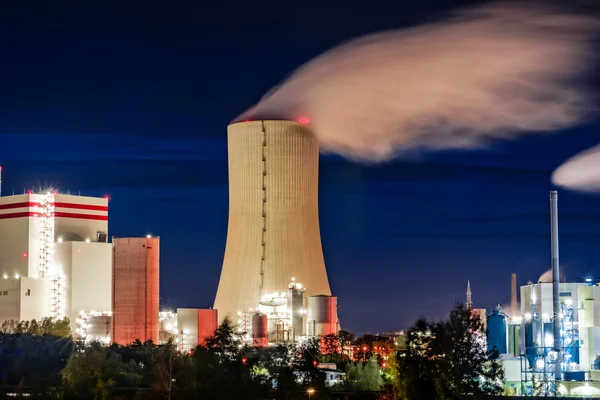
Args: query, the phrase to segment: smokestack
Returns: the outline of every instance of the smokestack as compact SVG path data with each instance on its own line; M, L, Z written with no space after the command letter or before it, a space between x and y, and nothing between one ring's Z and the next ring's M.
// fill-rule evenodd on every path
M515 273L514 272L511 276L511 317L514 318L519 314L517 299L517 277Z
M553 324L554 350L556 351L557 355L555 366L555 380L561 380L561 362L560 323L559 316L560 312L559 295L559 258L558 225L558 204L557 206L558 196L557 191L550 191L551 227L551 246L552 268L553 308Z

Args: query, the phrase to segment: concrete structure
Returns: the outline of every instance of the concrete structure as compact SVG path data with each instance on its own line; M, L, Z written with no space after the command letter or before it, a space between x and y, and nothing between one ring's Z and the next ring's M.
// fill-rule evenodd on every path
M76 321L82 314L95 313L110 314L112 307L112 247L110 243L87 242L60 242L55 244L55 256L56 264L65 273L61 283L64 288L64 298L65 302L64 313L70 318L73 332L77 327Z
M213 336L218 324L218 317L217 310L209 309L201 309L177 308L177 328L182 350L187 351L195 348L196 346L204 344L206 339Z
M214 306L219 312L220 320L228 316L235 321L237 315L257 308L262 298L286 291L292 276L304 284L306 295L331 295L321 245L318 211L318 142L306 126L290 121L252 121L231 124L228 128L229 180L229 217L228 234L222 271Z
M67 249L85 245L104 247L104 254L109 254L106 236L108 228L108 199L66 195L50 191L43 193L31 193L13 196L0 197L0 278L0 320L14 319L19 320L39 319L50 316L61 318L67 316L73 319L80 308L89 305L110 311L110 304L105 301L110 295L110 258L91 254L81 247L82 254L67 256ZM101 292L105 295L85 300L86 295ZM74 284L77 288L73 294Z
M330 296L321 295L317 296L311 296L307 298L307 314L306 318L307 326L306 333L310 336L324 336L338 333L339 329L337 317L337 298Z
M138 339L143 342L149 340L159 343L159 252L160 242L158 237L146 237L144 238L113 238L113 269L112 280L113 284L112 307L112 341L119 344L126 345L131 343Z

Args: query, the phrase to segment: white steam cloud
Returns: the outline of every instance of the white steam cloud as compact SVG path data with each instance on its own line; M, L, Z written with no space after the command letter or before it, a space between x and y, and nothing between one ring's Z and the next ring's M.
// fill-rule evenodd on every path
M600 192L600 145L597 146L578 154L565 162L565 163L555 170L552 176L552 181L555 185L581 192L594 193Z
M304 65L280 86L272 90L255 106L237 118L236 122L248 119L307 119L325 151L333 151L355 159L378 161L395 156L397 152L420 149L472 148L483 145L490 139L512 139L524 133L549 133L578 123L589 116L588 95L578 80L588 69L592 38L598 30L598 22L590 17L510 3L490 6L462 12L451 19L414 28L377 34L355 40L330 51Z

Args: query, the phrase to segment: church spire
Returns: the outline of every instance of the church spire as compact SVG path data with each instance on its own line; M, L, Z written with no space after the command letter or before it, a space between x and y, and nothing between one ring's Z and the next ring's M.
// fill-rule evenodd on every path
M466 296L467 294L466 303L467 308L471 309L472 307L472 294L470 285L470 281L468 281L467 285L467 289Z

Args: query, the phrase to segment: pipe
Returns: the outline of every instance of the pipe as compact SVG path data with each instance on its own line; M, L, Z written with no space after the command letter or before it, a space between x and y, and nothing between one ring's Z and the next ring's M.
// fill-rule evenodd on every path
M514 272L511 276L511 318L515 319L519 313L518 309L517 296L517 277L515 273Z
M555 374L555 380L561 380L561 364L562 360L561 353L560 328L559 280L559 251L558 228L558 196L557 191L550 191L551 225L551 246L552 268L553 310L553 329L554 349L556 353Z

